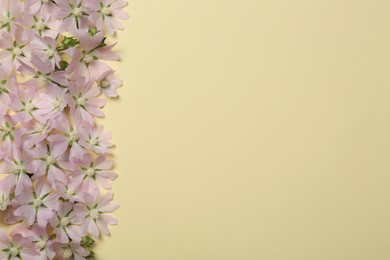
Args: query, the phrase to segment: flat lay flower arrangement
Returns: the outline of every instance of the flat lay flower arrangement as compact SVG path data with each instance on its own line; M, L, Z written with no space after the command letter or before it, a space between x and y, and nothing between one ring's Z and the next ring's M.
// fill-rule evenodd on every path
M0 213L2 224L11 225L10 232L0 228L0 260L19 259L33 260L60 259L86 259L94 256L92 246L99 235L109 235L108 225L115 225L118 221L110 214L119 207L112 200L111 181L117 178L117 174L112 171L113 161L108 158L113 146L110 142L111 134L95 121L95 117L104 117L102 109L108 97L117 97L117 89L122 84L106 61L119 60L118 56L113 50L114 44L109 44L107 38L123 28L120 21L129 18L124 9L128 2L119 0L0 0Z

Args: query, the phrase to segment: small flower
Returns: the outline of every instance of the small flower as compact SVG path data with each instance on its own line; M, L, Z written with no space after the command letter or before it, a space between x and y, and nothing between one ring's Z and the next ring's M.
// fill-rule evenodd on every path
M105 189L111 189L110 181L115 180L118 176L117 174L111 171L113 164L113 160L107 160L104 155L98 157L94 160L92 156L88 155L85 159L80 166L80 168L72 172L73 178L82 184L83 189L88 192L94 190L99 189L99 185Z
M55 14L55 17L63 20L60 25L59 30L62 32L67 30L75 35L79 29L87 29L89 24L87 11L81 0L56 0L58 8Z
M89 19L92 24L96 25L97 29L106 32L110 34L114 34L115 30L122 30L124 29L122 25L118 20L125 20L129 18L128 14L123 9L128 5L127 1L119 0L86 0L86 5L90 11Z
M111 138L112 134L111 132L107 132L103 133L103 127L101 126L94 126L86 125L85 127L80 129L81 136L80 143L81 145L87 149L93 150L95 152L99 154L111 153L111 150L109 148L113 147L113 144L109 141Z
M100 198L99 194L99 190L95 190L95 192L91 193L84 193L83 198L86 204L79 203L74 206L75 210L84 217L82 225L83 230L84 230L96 238L98 237L100 232L106 235L110 235L107 225L117 225L117 220L113 216L106 213L111 213L119 207L117 204L111 202L113 198L113 193L108 192Z
M50 135L47 139L52 145L57 147L59 153L64 153L69 148L69 158L71 162L76 162L82 160L86 153L88 152L79 144L80 140L80 131L81 127L80 122L76 120L73 123L73 127L69 122L67 116L62 112L53 122L53 126L58 132L58 133Z
M89 125L93 125L94 121L93 116L99 117L103 117L104 113L100 109L106 104L106 100L98 97L101 91L96 87L92 87L91 82L85 82L83 78L81 78L69 86L69 93L66 97L67 102L71 110L71 113L75 121L88 123Z
M64 202L60 204L60 208L57 212L55 217L51 219L50 223L53 228L55 228L57 241L61 243L69 243L69 237L73 241L81 241L82 231L80 226L82 215L78 212L73 209L73 203L68 202Z
M16 187L15 190L15 194L19 195L26 189L31 188L32 182L28 175L33 173L35 169L34 168L31 155L25 151L21 150L21 146L14 144L11 148L11 150L7 152L7 155L3 161L0 168L0 172L4 174L9 174L6 178L10 178L10 182L12 187Z
M98 84L98 86L105 95L110 98L118 96L117 91L118 88L122 86L122 80L121 80L114 75L114 71L110 70L102 74L102 76L97 80Z
M58 259L69 260L84 260L89 254L89 252L83 248L80 244L80 242L75 241L71 241L73 242L59 244L61 243L56 244L55 248L56 256Z
M30 226L36 221L40 228L45 228L50 219L54 216L54 211L58 209L59 203L58 198L58 194L52 193L51 188L49 185L39 180L33 189L25 189L21 195L16 198L16 199L20 205L15 211L14 214L17 216L24 217L28 226Z
M38 179L47 174L47 181L52 187L56 188L58 182L66 182L66 176L63 169L68 169L70 166L68 160L68 155L62 151L63 149L60 150L60 146L41 144L43 143L39 144L33 149L32 154L34 158L33 162L35 169L34 175L32 177L33 181L34 180Z
M80 40L81 48L73 48L69 49L68 53L71 57L72 61L69 65L69 71L73 72L76 78L82 77L86 78L90 80L96 80L101 74L106 72L112 70L103 60L118 60L119 58L117 54L111 50L115 45L105 45L105 38L102 33L98 33L92 36L91 37L87 31L84 30L77 33Z
M29 240L24 239L20 236L13 236L12 240L10 240L5 230L0 228L0 260L7 260L28 259L32 259L38 254L31 244Z

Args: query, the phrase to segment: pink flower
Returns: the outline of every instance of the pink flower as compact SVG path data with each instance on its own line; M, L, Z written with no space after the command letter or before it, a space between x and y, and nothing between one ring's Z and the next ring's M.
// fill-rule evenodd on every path
M22 13L22 9L20 5L17 1L1 0L0 1L0 32L5 31L9 32L14 33L19 24L20 16Z
M104 113L100 110L106 103L105 99L98 98L100 91L97 87L92 87L90 82L86 84L84 80L85 79L81 78L69 86L69 95L66 96L67 103L70 105L71 113L75 121L80 122L85 122L89 124L89 125L93 125L94 121L93 116L99 117L103 117Z
M129 4L125 1L119 0L86 0L86 5L90 11L89 19L92 24L96 25L97 29L106 32L110 34L114 34L115 30L122 30L124 29L122 25L118 20L125 20L129 18L127 13L123 9Z
M121 80L114 75L114 71L110 70L102 74L100 78L97 80L98 84L98 86L105 95L110 98L118 96L117 91L118 88L122 86L122 80Z
M58 8L55 14L56 18L64 20L60 23L59 31L63 32L67 30L73 34L76 34L78 30L83 29L87 29L89 24L87 11L85 5L82 4L81 0L56 0Z
M42 228L37 225L34 225L30 228L26 226L22 225L17 227L12 231L11 236L19 236L23 239L27 241L32 241L29 243L33 244L38 255L34 256L33 260L42 260L53 259L55 255L54 248L53 249L54 242L50 238L47 232L46 228Z
M22 205L15 210L14 215L22 217L26 220L27 225L31 226L35 222L37 222L38 226L42 228L45 228L50 219L54 216L54 211L58 210L59 203L58 198L59 198L58 194L52 192L50 186L42 181L40 181L35 185L34 190L30 189L25 189L21 195L15 199Z
M82 195L85 191L86 192L82 186L82 181L84 181L80 178L74 178L70 176L67 176L67 178L66 182L62 183L61 182L57 184L58 190L60 195L65 201L76 202L82 202Z
M41 142L48 137L49 134L52 130L52 126L48 122L42 123L41 123L37 121L32 121L27 124L25 124L25 131L23 135L23 142L22 144L24 149L27 149L32 147L36 145Z
M10 175L5 178L10 178L10 182L13 187L15 187L15 194L20 195L24 190L29 188L32 186L32 182L28 174L32 174L35 170L32 162L32 158L30 154L20 149L19 145L14 144L11 149L11 150L7 152L7 156L4 158L3 162L0 167L1 173Z
M28 44L31 38L27 31L25 31L21 30L16 30L14 34L6 32L1 35L0 48L3 51L0 51L0 59L3 59L6 63L11 64L17 69L20 65L19 59L25 63L30 65L31 63L30 59L31 55L31 46Z
M75 78L83 77L87 78L91 80L96 80L101 74L111 70L110 66L101 60L118 60L119 58L117 54L111 50L113 49L114 45L107 46L103 43L105 39L103 33L98 33L93 36L90 36L87 31L81 31L77 33L80 40L81 48L73 48L68 51L68 53L71 57L72 61L69 66L69 71L73 72Z
M50 135L47 139L52 145L57 147L59 153L63 153L69 148L70 153L69 154L69 158L71 162L76 162L81 160L88 152L79 144L80 138L80 131L81 127L80 122L76 121L73 122L73 126L71 126L67 117L65 113L61 113L53 122L53 126L58 132L58 133Z
M117 174L111 171L113 164L113 160L107 160L105 155L97 157L94 161L93 156L89 155L85 159L80 166L80 168L72 172L72 176L78 182L82 183L83 190L87 191L93 191L99 189L99 185L105 189L111 189L110 181L115 180L118 176Z
M37 104L38 111L37 111L42 119L46 122L47 120L51 120L57 118L65 108L67 105L65 98L67 91L67 89L63 89L53 85L53 86L48 89L46 93L40 93L39 95L40 99Z
M34 175L32 177L33 181L34 180L38 179L47 174L47 180L50 185L54 188L56 188L58 182L66 183L66 176L64 170L71 168L68 161L68 155L62 151L61 147L52 144L48 145L40 143L36 145L32 152L34 158L33 162L35 169Z
M81 139L80 138L80 143L84 148L92 150L98 154L111 153L111 151L109 148L113 147L113 144L108 141L111 139L112 133L110 132L103 133L103 127L101 126L97 126L93 125L93 126L88 125L83 128L80 129Z
M9 106L14 110L15 114L14 119L19 121L23 123L26 123L34 118L38 120L40 116L37 110L37 104L39 101L39 88L37 85L33 85L26 87L20 85L15 92L10 94L13 101Z
M48 71L51 72L54 70L55 66L59 67L59 63L61 59L61 58L56 48L57 46L55 39L50 37L46 37L40 38L36 37L31 41L31 45L34 53L38 56L39 56L42 61L46 61L46 60L50 61L52 71Z
M111 202L113 198L113 193L109 192L101 197L99 195L99 191L96 189L94 193L84 193L83 199L84 197L85 204L79 203L74 206L75 210L84 217L82 225L83 230L84 230L96 238L98 237L100 232L108 236L110 233L107 225L116 225L117 221L112 215L108 214L116 210L120 206L116 204Z
M89 254L89 252L82 247L81 246L79 242L73 241L69 243L64 243L60 244L60 243L56 244L55 248L56 256L58 259L67 260L84 260Z
M70 241L69 238L73 241L81 241L82 231L80 225L82 219L82 215L78 212L73 209L73 203L63 202L60 206L59 210L57 212L55 217L51 219L50 223L53 228L55 228L57 241L61 243L67 243Z
M8 260L27 259L25 260L31 259L31 260L38 254L31 244L29 240L24 239L20 236L13 236L12 241L10 241L9 237L4 229L0 229L0 259L3 260Z

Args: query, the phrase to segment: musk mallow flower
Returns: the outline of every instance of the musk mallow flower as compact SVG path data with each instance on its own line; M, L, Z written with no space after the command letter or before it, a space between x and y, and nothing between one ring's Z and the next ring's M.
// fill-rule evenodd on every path
M55 0L58 7L56 13L54 14L56 18L62 20L62 21L59 27L60 32L68 31L74 34L76 34L78 30L84 29L88 29L89 22L88 19L88 14L85 6L81 0Z
M15 187L15 194L18 195L22 193L26 189L31 187L32 183L31 178L28 176L33 173L35 169L32 160L32 156L26 151L22 149L20 145L14 143L10 148L5 157L0 167L0 173L9 175L4 178L10 178L10 182L13 187Z
M79 203L74 206L75 209L79 214L83 216L82 227L83 230L97 239L101 231L105 235L110 235L108 225L116 225L118 222L112 215L108 214L116 210L120 206L112 202L113 196L113 192L108 192L101 197L98 189L93 192L83 194L83 199L85 203Z
M80 121L75 120L72 125L69 121L65 113L63 111L53 122L53 127L59 132L49 136L47 139L51 144L57 147L60 153L64 153L69 148L69 160L72 162L80 161L88 152L79 144L80 140L80 130L82 126Z
M31 227L23 225L18 226L11 231L11 236L17 236L21 238L26 241L29 241L32 246L36 246L34 248L37 253L38 254L34 256L33 260L43 260L52 259L55 257L54 246L55 242L51 240L46 228L39 227L36 223Z
M67 53L72 57L72 61L69 66L69 70L72 71L75 77L88 77L88 79L96 80L101 74L111 70L111 69L104 60L114 61L119 59L118 55L112 51L113 45L105 45L105 38L103 34L99 32L92 36L87 31L83 30L77 33L80 40L80 47L76 47L72 48Z
M36 222L40 228L45 228L50 220L54 215L54 213L57 209L58 211L59 203L58 199L59 197L57 193L52 192L52 188L46 183L41 180L36 183L33 188L29 188L24 190L22 194L16 198L17 202L21 205L15 210L14 214L17 216L22 217L26 220L26 224L29 226Z
M92 24L96 25L97 29L106 32L110 34L114 34L115 30L123 30L124 28L122 24L117 20L125 20L129 18L128 14L122 9L127 6L128 2L121 0L86 0L86 5L89 10L90 14L89 15L89 19Z
M74 179L81 183L82 186L85 191L93 191L100 188L98 187L100 186L105 189L111 189L111 185L110 181L114 180L119 176L111 170L114 162L112 160L108 160L105 155L98 156L95 160L92 155L87 155L84 159L79 168L73 171L72 174L73 179Z
M75 121L88 123L89 125L93 125L94 121L94 117L103 117L104 113L100 110L106 103L106 99L99 98L100 90L96 87L92 86L92 82L86 82L82 77L80 79L69 85L69 94L67 94L65 98L70 108L71 113Z
M20 236L13 236L11 241L8 235L4 229L0 229L0 260L11 260L24 259L28 260L29 259L33 260L36 255L38 254L31 243L31 241L24 238Z
M66 178L65 171L70 168L70 164L68 161L68 157L67 153L62 150L60 146L49 144L40 143L36 145L34 149L32 149L33 163L35 169L34 173L32 177L33 180L38 179L42 177L47 174L47 181L52 187L56 187L57 182L66 182Z
M80 225L82 218L82 214L74 209L73 206L75 204L68 202L62 202L59 208L56 213L55 217L51 218L50 223L53 228L55 228L56 237L58 242L63 243L68 243L70 240L75 241L80 241L82 236L82 230Z
M122 85L122 80L115 76L113 70L109 70L104 73L98 78L97 83L98 86L101 90L106 96L111 98L116 97L118 96L117 89L121 87Z

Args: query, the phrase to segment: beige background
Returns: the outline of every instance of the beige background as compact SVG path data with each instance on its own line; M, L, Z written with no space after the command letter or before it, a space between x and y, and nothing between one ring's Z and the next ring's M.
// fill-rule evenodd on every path
M116 214L121 224L112 229L112 236L97 245L98 260L389 260L390 254L390 0L380 0L131 0L128 9L132 19L126 23L127 30L119 35L118 50L124 61L115 67L125 83L119 101L110 102L106 109L105 128L113 131L116 148L117 167L120 177L114 185L117 201L122 205Z

